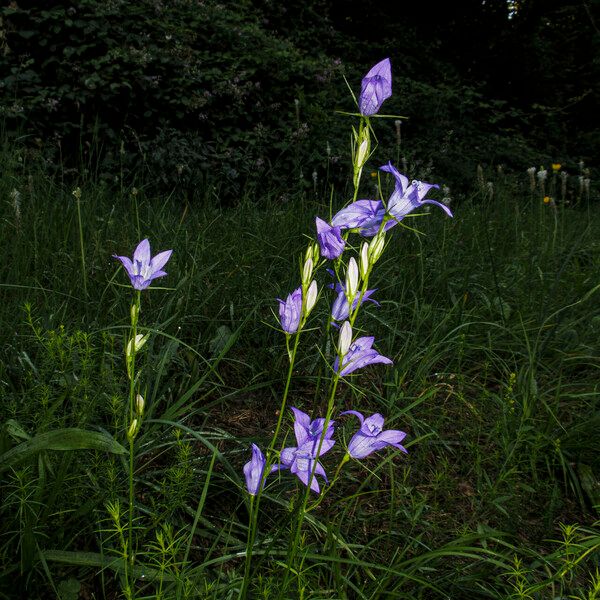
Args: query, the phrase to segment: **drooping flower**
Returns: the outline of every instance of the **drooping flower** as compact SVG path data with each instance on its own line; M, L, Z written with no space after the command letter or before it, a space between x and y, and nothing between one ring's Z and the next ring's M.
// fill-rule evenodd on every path
M302 288L300 287L287 296L285 301L278 299L279 305L279 312L281 325L284 331L289 334L295 333L298 329L300 322L302 310Z
M394 218L387 222L385 226L386 230L394 225L415 209L420 207L424 204L433 204L438 206L444 210L451 218L453 215L450 209L444 204L434 200L424 198L431 188L439 188L438 184L431 184L415 180L410 183L407 177L397 171L390 161L388 164L380 167L380 170L388 172L392 174L396 180L394 190L388 201L387 211Z
M245 477L247 490L252 495L256 495L262 480L265 466L266 464L266 460L261 450L256 444L252 443L252 457L250 461L244 465L243 470Z
M154 279L168 275L162 268L167 262L172 254L172 250L163 251L152 258L148 239L144 239L139 243L134 252L132 260L124 256L113 255L113 257L119 259L127 272L134 290L143 290L147 288Z
M333 367L334 371L339 372L340 376L345 376L360 368L373 364L379 363L386 364L393 364L390 359L379 354L372 346L374 342L374 337L370 336L364 336L356 339L350 346L349 351L342 357L341 370L339 363L339 357L336 357Z
M325 221L318 217L316 218L317 238L321 251L321 255L330 260L334 259L340 256L344 250L345 242L341 236L341 227L330 225Z
M362 199L352 203L339 211L332 219L332 226L336 226L342 229L355 229L360 228L361 235L368 236L374 235L378 231L385 214L385 209L381 201L377 200Z
M358 103L360 113L365 116L370 116L378 112L383 102L392 95L392 85L391 64L388 57L372 67L363 79L361 85L361 90Z
M337 293L337 295L332 305L331 315L334 321L345 321L349 316L349 304L344 290ZM379 307L379 303L370 297L378 290L373 289L371 290L366 290L360 299L361 303L368 300ZM353 311L355 310L358 304L360 294L353 299Z
M351 439L348 446L348 454L355 459L361 459L376 451L388 446L394 446L407 454L407 450L399 443L407 436L405 432L398 430L383 430L384 420L382 414L376 413L366 418L358 411L350 410L341 413L342 415L349 414L355 415L360 420L361 426L359 430Z

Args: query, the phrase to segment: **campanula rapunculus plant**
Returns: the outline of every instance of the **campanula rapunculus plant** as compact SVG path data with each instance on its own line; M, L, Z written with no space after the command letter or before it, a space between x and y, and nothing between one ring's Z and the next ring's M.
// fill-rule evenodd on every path
M343 356L340 370L339 357L336 357L333 367L334 371L339 373L342 377L368 365L379 363L386 364L393 364L393 361L377 352L372 346L374 342L374 337L370 336L364 336L357 339L351 343L348 350Z
M285 301L278 299L279 307L280 322L283 330L289 334L293 334L297 332L300 322L302 314L302 288L300 287L287 296Z
M154 279L168 275L162 269L169 259L172 253L172 250L163 251L152 258L148 239L144 239L139 243L134 252L133 256L133 260L124 256L112 255L116 258L120 260L128 274L133 288L137 290L143 290L147 288Z
M370 116L378 112L383 102L392 95L392 87L391 64L388 57L371 68L362 81L360 94L358 103L360 113L365 116Z
M253 443L252 446L252 457L250 461L244 465L243 470L245 477L247 489L250 495L256 495L262 480L266 462L266 460L262 452L257 445Z
M394 446L407 454L407 450L399 443L407 436L405 432L398 430L383 430L384 418L381 414L376 413L366 418L358 411L351 410L340 413L343 415L350 414L355 416L360 420L361 426L359 430L351 439L348 446L348 454L355 459L361 459L387 446Z

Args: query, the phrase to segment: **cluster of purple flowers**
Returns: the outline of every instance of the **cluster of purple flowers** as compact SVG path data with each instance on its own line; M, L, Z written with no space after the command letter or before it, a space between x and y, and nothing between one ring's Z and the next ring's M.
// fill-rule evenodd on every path
M335 421L329 421L325 430L325 419L321 418L311 420L308 414L296 408L290 408L294 414L294 431L296 439L296 447L285 447L280 453L278 464L271 466L270 472L289 469L306 486L316 493L320 493L320 485L317 479L317 475L328 481L326 473L319 459L335 445L333 438ZM359 412L350 410L340 414L351 414L357 416L361 425L348 444L347 455L356 459L361 459L387 446L393 446L407 453L405 448L400 444L406 436L405 432L397 430L383 430L384 418L378 412L366 418ZM252 458L243 468L248 492L255 496L266 478L264 472L267 461L261 450L252 443Z
M353 230L365 237L374 237L380 230L387 231L396 225L409 213L425 204L433 204L439 206L449 216L453 216L451 210L444 204L435 200L426 198L427 193L433 188L439 188L438 184L431 184L415 180L411 182L393 166L391 162L379 168L380 170L391 173L395 179L395 186L385 208L382 201L364 199L353 202L335 214L330 223L316 217L317 236L322 256L331 260L337 258L344 252L345 242L341 234L343 230Z

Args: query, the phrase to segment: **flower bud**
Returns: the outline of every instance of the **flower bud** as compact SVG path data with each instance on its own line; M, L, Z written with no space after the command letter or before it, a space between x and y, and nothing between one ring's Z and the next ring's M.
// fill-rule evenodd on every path
M355 297L358 290L359 276L358 267L354 257L351 257L349 261L348 266L346 272L346 295L349 299L349 303Z
M317 264L320 258L320 247L318 243L313 243L312 246L312 254L313 264Z
M385 237L384 233L377 233L372 240L369 246L369 250L370 260L373 265L381 256L383 252L385 243Z
M312 277L313 267L313 260L310 256L305 259L303 268L302 279L302 283L306 286Z
M360 144L357 152L356 159L356 164L357 168L362 168L366 161L369 149L369 139L363 139Z
M307 317L312 310L316 303L318 292L318 288L317 284L315 280L313 280L310 285L307 292L306 301L306 308L305 308Z
M363 242L361 247L360 260L360 274L363 279L366 277L369 267L369 245L367 242Z
M135 339L130 339L126 347L126 357L129 359L142 348L149 338L149 334L144 335L140 334L136 334Z
M338 351L340 356L344 357L348 351L352 342L352 329L349 321L344 321L344 322L340 329L338 344Z
M136 405L136 411L139 416L143 416L145 404L144 397L137 393L135 401Z
M130 441L136 436L138 429L138 419L134 418L129 427L127 433L127 437Z

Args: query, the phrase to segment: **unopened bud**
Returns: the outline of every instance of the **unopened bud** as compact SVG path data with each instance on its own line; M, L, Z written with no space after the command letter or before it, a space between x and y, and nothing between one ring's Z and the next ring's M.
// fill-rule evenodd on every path
M364 138L360 143L357 153L356 160L356 164L357 168L362 168L366 161L369 149L369 142L368 138Z
M137 418L134 418L129 427L127 432L127 436L128 440L132 440L136 435L138 430L138 422Z
M128 341L126 348L126 354L127 358L131 358L133 354L138 352L142 348L149 338L149 334L143 335L138 333L135 337L135 341L133 338Z
M320 249L319 244L313 242L312 247L312 254L313 264L317 264L320 258Z
M373 265L381 256L383 252L385 243L385 238L384 233L378 233L372 240L369 246L369 250L370 260Z
M145 403L143 396L137 393L135 401L136 405L136 411L139 416L143 416L144 411Z
M307 257L304 263L303 271L302 276L302 282L305 286L310 281L312 277L313 267L313 260L311 257Z
M346 355L349 349L352 342L352 329L349 321L344 321L344 322L340 329L338 344L338 351L340 356L342 357Z
M363 280L366 276L369 268L369 245L367 242L363 242L361 247L360 260L360 273Z
M314 279L310 285L307 292L306 301L306 316L310 313L316 303L318 292L318 288L317 283Z
M354 257L351 257L348 264L346 272L346 295L350 302L355 297L358 290L359 276L358 266Z

